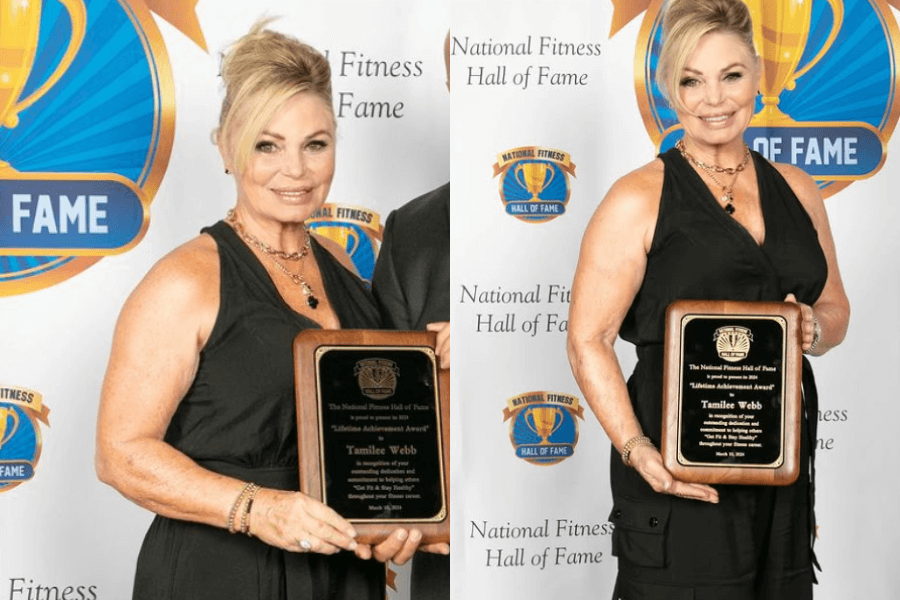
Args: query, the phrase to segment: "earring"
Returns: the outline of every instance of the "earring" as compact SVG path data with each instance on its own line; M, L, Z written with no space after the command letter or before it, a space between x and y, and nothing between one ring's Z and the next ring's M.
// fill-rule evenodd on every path
M231 174L231 171L227 168L224 169L225 174Z

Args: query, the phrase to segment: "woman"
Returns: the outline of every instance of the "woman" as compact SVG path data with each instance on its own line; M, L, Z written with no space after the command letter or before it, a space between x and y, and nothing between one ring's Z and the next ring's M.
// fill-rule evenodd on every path
M298 492L298 457L291 342L303 328L378 327L378 307L353 271L348 257L336 244L309 234L303 222L325 203L334 172L336 137L328 60L318 52L292 38L266 30L259 24L227 52L221 69L226 91L216 137L227 173L234 173L237 190L236 208L224 219L159 261L127 300L118 323L101 399L96 461L99 477L142 506L157 513L140 552L134 589L134 598L228 598L255 599L384 598L384 567L369 558L408 560L421 536L400 530L374 549L356 542L353 526L325 505Z
M802 348L810 355L821 355L844 340L849 318L849 304L843 289L823 201L815 183L796 167L771 164L744 145L743 135L753 114L760 80L760 61L755 52L749 10L740 0L672 0L664 21L664 43L658 63L658 82L675 109L684 131L683 143L616 182L591 219L585 234L573 287L568 344L570 362L579 385L622 460L614 454L611 463L614 534L613 549L620 562L614 599L654 598L803 599L812 598L812 495L808 468L812 433L807 423L803 423L801 475L795 484L782 488L758 486L710 486L677 481L665 468L659 453L665 309L676 298L797 302L802 312ZM617 334L636 345L639 361L627 385L612 348ZM810 405L815 393L808 361L804 360L804 393ZM815 407L806 406L808 420L815 425Z

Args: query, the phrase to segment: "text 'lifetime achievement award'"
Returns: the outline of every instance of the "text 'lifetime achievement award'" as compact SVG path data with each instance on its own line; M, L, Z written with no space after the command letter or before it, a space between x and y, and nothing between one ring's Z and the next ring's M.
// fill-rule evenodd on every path
M799 472L801 398L801 314L797 304L774 302L691 301L679 300L667 309L662 439L662 454L666 468L680 481L717 484L787 485L796 480Z
M448 371L438 369L434 349L436 333L357 330L304 330L294 341L301 491L320 500L354 524L362 543L376 543L386 538L396 527L417 528L423 533L423 543L449 542L449 444Z

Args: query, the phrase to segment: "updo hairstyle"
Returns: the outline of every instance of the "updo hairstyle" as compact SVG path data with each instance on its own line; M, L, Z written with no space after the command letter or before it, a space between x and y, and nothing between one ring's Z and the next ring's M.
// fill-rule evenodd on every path
M663 42L658 61L655 82L670 104L679 110L686 110L681 101L678 92L681 77L686 64L704 35L711 32L728 33L732 34L745 43L752 56L757 57L753 37L753 28L750 11L747 5L741 0L672 0L668 3L663 22Z
M266 19L256 23L251 30L228 48L222 55L221 72L225 90L225 95L220 112L219 125L214 134L217 141L232 158L234 170L241 171L247 164L257 138L274 115L291 97L300 92L310 93L320 98L328 108L334 119L330 65L324 55L312 47L290 36L264 28L274 19Z

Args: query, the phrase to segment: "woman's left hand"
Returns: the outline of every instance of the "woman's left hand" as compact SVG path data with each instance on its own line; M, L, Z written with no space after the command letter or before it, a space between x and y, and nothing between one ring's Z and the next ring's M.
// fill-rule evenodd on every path
M372 547L361 543L355 551L358 557L366 560L373 557L380 562L392 561L399 566L408 562L413 556L418 548L422 538L422 533L418 529L406 530L398 527L386 540Z
M440 365L441 369L450 369L450 330L451 332L450 322L435 322L426 324L426 330L437 332L436 351L440 361Z
M785 302L797 304L801 310L802 322L801 321L802 343L801 349L805 352L809 350L815 338L815 331L817 319L813 308L806 304L799 302L793 294L789 293L784 300Z

